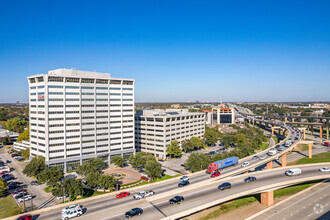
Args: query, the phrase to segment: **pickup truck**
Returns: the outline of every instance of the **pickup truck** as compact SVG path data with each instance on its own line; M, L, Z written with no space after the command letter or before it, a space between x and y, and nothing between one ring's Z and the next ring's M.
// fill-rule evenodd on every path
M151 196L155 194L152 190L148 191L142 191L136 194L134 194L133 198L137 200L142 199L146 197L147 197Z

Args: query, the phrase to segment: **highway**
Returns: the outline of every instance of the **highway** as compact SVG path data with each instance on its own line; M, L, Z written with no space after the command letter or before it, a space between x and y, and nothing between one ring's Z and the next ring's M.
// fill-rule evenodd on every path
M273 187L271 185L278 184L276 187L291 185L286 182L289 181L296 181L298 182L303 179L311 177L326 178L330 178L330 173L319 173L318 169L326 165L311 164L307 166L297 166L302 168L302 175L291 177L284 176L284 171L290 168L278 168L271 170L257 172L253 174L258 180L250 183L246 183L242 180L252 174L246 174L228 178L226 180L216 179L214 181L207 184L200 183L202 186L197 190L192 190L182 193L178 190L177 195L184 196L185 201L180 204L169 205L168 200L173 197L172 195L160 199L149 197L150 202L144 199L139 201L134 201L131 196L127 198L113 200L107 202L102 200L91 203L85 203L84 206L86 213L78 218L81 219L125 219L124 213L132 208L138 207L144 210L144 215L134 217L134 219L160 219L194 208L211 201L215 201L222 198L223 202L246 195L257 193L261 191L267 190L267 186ZM60 209L48 213L42 214L38 219L60 219ZM233 187L229 190L221 191L217 189L218 185L225 181L230 181ZM174 187L178 188L176 183ZM330 166L329 162L326 166Z
M138 201L133 200L131 196L128 198L116 199L113 192L106 195L83 200L72 202L78 205L78 203L83 205L87 211L84 218L90 215L98 215L98 213L103 213L101 218L108 218L110 217L115 218L121 216L118 214L129 210L129 207L146 207L144 217L148 215L148 209L154 209L153 207L158 207L158 212L153 213L157 218L164 217L171 214L170 210L173 209L163 205L168 205L166 201L158 203L154 206L150 203L144 200ZM220 179L239 174L249 170L252 171L257 167L261 167L268 162L279 158L284 153L291 151L295 144L302 138L299 130L294 133L298 135L298 140L295 140L293 144L284 151L279 152L275 155L262 160L257 159L253 161L252 156L239 160L239 164L238 166L227 168L221 171L221 176L217 178ZM159 194L163 195L170 192L174 194L178 192L178 186L179 178L173 178L173 179L132 189L126 190L133 194L142 190L152 190L156 193L155 197L158 197ZM60 211L66 204L61 205L52 207L33 212L39 219L60 219ZM190 175L190 186L184 188L188 189L192 186L197 187L199 183L209 182L210 178L210 174L205 174L205 171L201 171ZM206 192L199 187L197 195L206 195L211 192L209 188ZM193 202L195 197L200 198L193 194L187 194L188 198ZM288 135L285 140L290 139L292 134L291 128L287 127L285 128L289 130ZM244 168L239 165L248 160L250 165ZM268 149L257 154L259 156L267 153ZM108 217L104 217L104 212L108 212ZM261 175L257 172L254 172L253 175ZM164 211L160 211L166 208L166 215ZM114 210L109 211L109 207ZM234 189L229 192L234 192ZM186 191L183 189L179 191ZM176 213L179 210L175 210Z

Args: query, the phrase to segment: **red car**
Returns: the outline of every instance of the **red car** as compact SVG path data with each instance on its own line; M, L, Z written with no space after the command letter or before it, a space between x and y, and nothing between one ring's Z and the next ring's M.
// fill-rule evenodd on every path
M1 176L5 174L9 172L8 171L4 171L0 173L0 177Z
M117 193L116 198L120 198L125 197L130 195L130 193L126 192L122 192L118 194Z
M215 173L214 171L212 175L211 173L211 178L215 177L220 176L221 173L219 171L215 171Z
M141 176L141 179L144 180L148 181L148 178L144 176Z
M32 220L32 215L24 215L19 217L15 220Z

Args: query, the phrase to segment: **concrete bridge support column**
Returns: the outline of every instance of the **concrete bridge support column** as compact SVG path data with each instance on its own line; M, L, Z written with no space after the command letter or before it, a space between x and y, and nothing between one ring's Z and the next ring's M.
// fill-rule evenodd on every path
M282 167L286 167L286 153L282 155L281 158L282 162L281 160Z
M326 136L328 140L329 138L329 125L327 125L326 130Z
M274 136L274 128L272 126L271 130L272 132L272 136Z
M266 206L269 207L273 205L274 205L274 195L273 191L268 191L270 192L265 192L261 193L261 204Z
M272 169L272 161L271 161L267 163L267 169Z
M324 127L320 126L320 138L323 138L323 128Z
M308 144L309 156L309 158L312 158L312 148L313 144Z
M303 139L306 139L306 129L303 129Z

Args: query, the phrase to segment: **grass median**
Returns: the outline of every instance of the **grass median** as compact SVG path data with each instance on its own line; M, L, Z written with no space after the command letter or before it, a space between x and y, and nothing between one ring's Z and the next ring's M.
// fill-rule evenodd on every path
M4 218L11 216L16 215L21 213L21 210L17 205L12 197L13 196L8 196L4 198L1 198L0 201L0 217L1 219Z
M288 166L304 164L317 163L330 162L330 152L323 152L325 153L316 154L311 157L313 158L304 158L294 161L287 163Z

